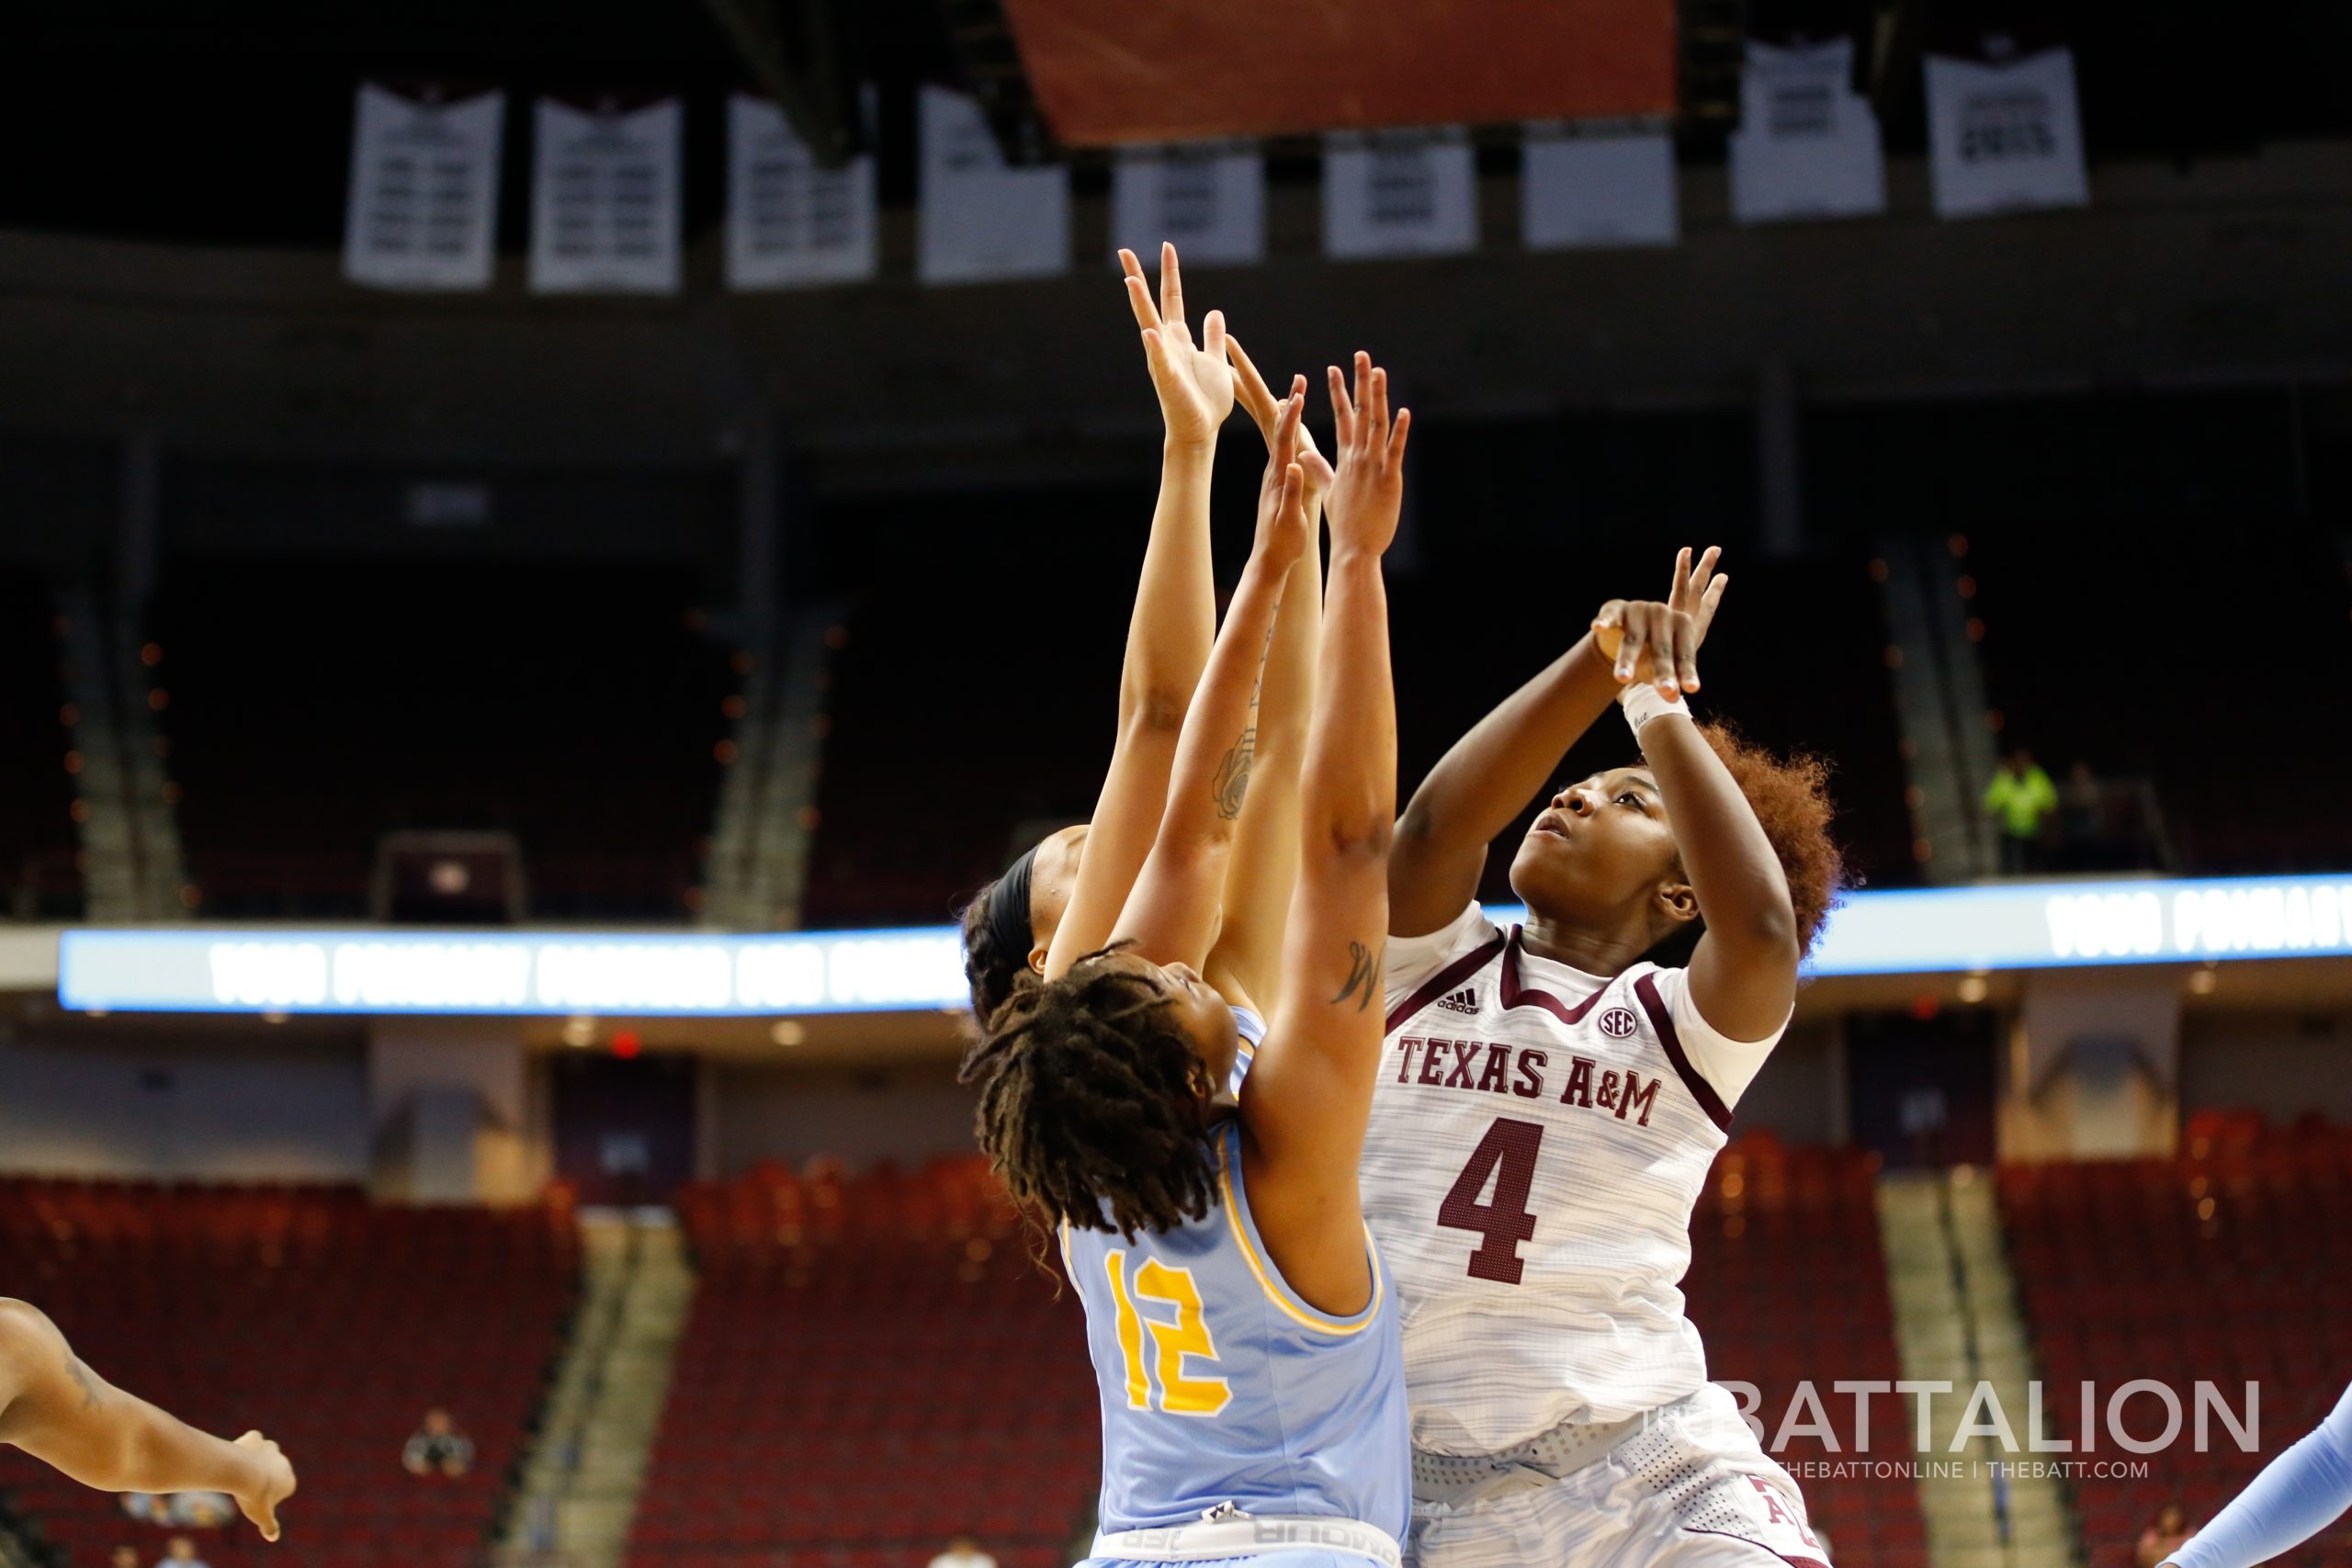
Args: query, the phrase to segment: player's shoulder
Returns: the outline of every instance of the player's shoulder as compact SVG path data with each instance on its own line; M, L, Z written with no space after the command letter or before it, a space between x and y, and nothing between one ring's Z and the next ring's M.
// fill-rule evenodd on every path
M1437 998L1446 987L1477 971L1502 953L1506 938L1478 902L1472 900L1449 922L1431 931L1413 936L1390 936L1385 958L1385 987L1393 1018L1400 1011L1415 1011Z

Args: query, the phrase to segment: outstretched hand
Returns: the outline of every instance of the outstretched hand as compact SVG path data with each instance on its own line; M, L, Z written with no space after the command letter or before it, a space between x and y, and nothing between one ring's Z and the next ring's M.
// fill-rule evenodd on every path
M275 1508L296 1492L298 1485L294 1471L277 1442L255 1431L247 1431L232 1445L245 1453L253 1467L253 1478L234 1494L242 1510L267 1541L276 1542L281 1534Z
M1672 702L1701 688L1695 659L1729 581L1728 575L1714 572L1721 548L1710 546L1693 568L1690 547L1679 550L1668 597L1666 602L1611 600L1603 604L1590 624L1601 657L1612 660L1614 676L1622 685L1640 681L1654 682L1662 696Z
M1162 244L1159 299L1156 307L1135 253L1123 249L1118 254L1132 310L1142 336L1148 367L1170 440L1193 446L1210 445L1235 403L1235 374L1227 360L1223 312L1212 310L1204 320L1201 345L1195 346L1185 317L1178 257L1173 243Z
M1306 482L1305 503L1310 518L1316 516L1334 477L1332 466L1319 452L1302 421L1287 451L1280 445L1276 427L1283 411L1283 400L1277 400L1237 339L1227 336L1226 348L1235 374L1238 397L1267 442L1270 457L1268 483L1274 483L1282 465L1294 460L1302 467ZM1306 384L1304 375L1294 377L1290 396L1303 399Z
M1352 397L1340 367L1330 367L1327 373L1336 425L1337 470L1327 502L1335 549L1349 547L1374 554L1384 553L1395 537L1402 504L1402 461L1409 431L1410 411L1400 410L1390 419L1386 371L1373 365L1369 355L1360 350L1354 356L1354 389Z
M1306 478L1302 463L1283 460L1271 460L1261 487L1253 554L1286 570L1303 558L1312 543L1311 514L1306 503ZM1305 402L1303 387L1280 403L1273 437L1277 452L1295 442Z

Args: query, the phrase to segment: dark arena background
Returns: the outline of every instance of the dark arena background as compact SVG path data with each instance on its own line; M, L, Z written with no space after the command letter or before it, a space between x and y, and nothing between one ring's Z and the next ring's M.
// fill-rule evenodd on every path
M1091 1540L1101 1433L1077 1304L974 1149L956 909L1025 844L1093 809L1157 478L1160 423L1113 251L1178 243L1193 312L1219 308L1269 376L1320 371L1369 346L1416 415L1402 534L1386 559L1404 791L1490 705L1574 642L1603 599L1657 595L1678 546L1720 544L1733 577L1699 708L1830 761L1852 893L1707 1185L1684 1289L1715 1380L1744 1388L1839 1568L2153 1568L2164 1506L2194 1528L2330 1407L2352 1369L2352 827L2342 733L2352 660L2352 7L1919 0L349 0L334 6L27 0L6 24L0 187L0 1293L37 1304L105 1376L214 1431L266 1430L301 1472L277 1546L198 1500L116 1497L0 1450L0 1566L24 1568L872 1568L1075 1562ZM1244 416L1226 425L1212 505L1220 585L1247 555L1262 445ZM2016 821L1985 807L2021 749L2052 787ZM1569 777L1631 755L1612 719L1570 754ZM2341 1522L2293 1553L2296 1568L2352 1566Z

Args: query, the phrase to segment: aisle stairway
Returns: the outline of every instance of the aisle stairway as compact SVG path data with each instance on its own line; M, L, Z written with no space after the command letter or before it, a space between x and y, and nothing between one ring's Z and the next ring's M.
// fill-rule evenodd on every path
M623 1556L695 1285L680 1231L670 1215L583 1214L582 1218L583 1301L577 1331L562 1362L537 1444L526 1461L518 1502L510 1517L504 1547L514 1560L557 1560L572 1568L615 1568Z
M1919 1453L1918 1489L1935 1568L2071 1568L2074 1559L2059 1482L2003 1467L2031 1466L2039 1457L2029 1450L2027 1385L2036 1374L1992 1200L1992 1184L1966 1167L1949 1172L1903 1172L1881 1179L1879 1202L1904 1379L1951 1383L1953 1393L1936 1395L1929 1424L1930 1450ZM1974 1438L1959 1452L1949 1451L1979 1382L1988 1383L2017 1438L2017 1452L1990 1437Z

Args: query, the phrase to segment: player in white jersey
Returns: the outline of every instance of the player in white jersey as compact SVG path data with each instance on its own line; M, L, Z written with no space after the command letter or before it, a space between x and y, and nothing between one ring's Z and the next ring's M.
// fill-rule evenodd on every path
M1693 571L1684 550L1668 603L1611 601L1574 649L1487 716L1433 768L1400 818L1392 863L1386 1054L1362 1168L1366 1214L1399 1280L1416 1456L1415 1553L1426 1568L1575 1563L1580 1568L1770 1568L1767 1557L1826 1568L1797 1488L1713 1384L1677 1284L1690 1263L1690 1218L1738 1099L1791 1017L1800 963L1840 882L1818 761L1784 762L1692 717L1681 697L1699 689L1695 655L1724 587L1711 549ZM1474 901L1489 842L1539 794L1568 747L1615 702L1623 706L1641 760L1559 787L1515 852L1510 880L1530 908L1526 927L1498 931ZM1702 929L1686 967L1660 967L1647 956Z

